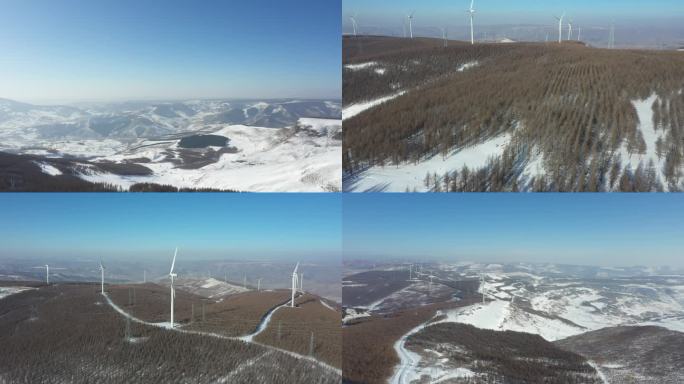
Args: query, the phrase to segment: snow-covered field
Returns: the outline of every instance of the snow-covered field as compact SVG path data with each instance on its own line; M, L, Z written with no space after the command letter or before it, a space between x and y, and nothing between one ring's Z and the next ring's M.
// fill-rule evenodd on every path
M245 191L274 192L282 191L291 192L315 192L341 190L341 162L342 150L341 141L331 137L341 130L341 122L337 120L329 120L306 119L304 123L315 131L320 132L320 136L312 136L303 131L287 137L279 129L252 127L241 125L225 127L211 133L228 137L231 145L238 148L238 152L222 154L218 161L197 169L182 169L169 162L162 161L142 164L155 172L152 176L123 176L107 173L82 174L81 178L93 182L106 182L127 188L136 183L145 182L195 188L235 189ZM138 157L142 153L135 152L124 155L110 156L102 159L118 161ZM165 149L145 147L144 154L154 159L158 158Z
M406 190L426 193L427 189L424 182L426 175L435 173L441 177L444 173L459 170L465 165L472 169L485 166L490 158L500 156L509 143L511 138L510 134L503 134L472 146L452 151L448 156L437 155L417 163L404 163L399 165L377 166L372 167L344 180L344 190L350 192L378 191L389 192L405 192Z
M660 276L633 278L604 278L597 282L591 279L575 278L495 270L484 273L486 304L481 303L448 311L442 322L456 322L470 324L479 328L497 330L509 330L539 334L550 342L596 329L621 325L657 325L684 333L684 276L666 281ZM597 275L606 275L608 269L598 270ZM616 269L614 273L620 273L621 269Z
M0 299L2 299L11 295L19 293L28 290L34 289L35 288L25 287L0 287Z

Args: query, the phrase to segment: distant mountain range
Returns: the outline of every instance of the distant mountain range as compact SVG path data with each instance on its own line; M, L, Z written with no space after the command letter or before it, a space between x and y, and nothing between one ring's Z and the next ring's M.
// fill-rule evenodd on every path
M316 100L273 100L255 101L233 100L201 100L170 102L134 102L91 104L84 104L76 106L39 106L0 98L0 139L9 139L0 141L0 149L7 149L11 144L32 145L31 140L56 139L104 139L131 140L139 138L152 138L201 128L205 125L219 124L244 125L273 128L280 128L294 125L301 118L314 118L337 119L341 118L341 107L339 101Z

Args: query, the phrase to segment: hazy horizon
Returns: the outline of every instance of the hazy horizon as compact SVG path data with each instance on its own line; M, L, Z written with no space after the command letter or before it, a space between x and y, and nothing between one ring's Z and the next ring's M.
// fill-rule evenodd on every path
M138 99L258 98L307 98L316 99L341 98L341 85L339 3L304 0L289 4L272 0L258 0L250 2L225 2L212 0L199 3L187 0L137 2L132 0L105 3L74 0L55 2L44 0L11 1L5 3L0 18L0 49L6 53L0 63L0 97L34 103L68 103L76 101L108 101Z
M476 262L512 263L518 262L605 266L638 266L683 268L684 239L681 235L684 218L680 214L684 209L684 200L677 194L657 195L583 194L483 194L390 194L381 196L348 194L344 195L343 230L343 260L429 260L439 262L471 261Z
M611 24L615 24L616 46L626 46L663 47L684 44L684 3L672 0L660 1L657 7L650 1L638 0L627 3L616 0L604 0L599 2L584 0L568 3L555 0L541 3L530 0L513 2L502 0L479 1L475 0L475 38L479 40L506 37L527 41L545 41L548 32L550 42L557 39L558 24L554 17L566 13L563 25L563 39L567 37L568 19L573 21L575 39L581 26L583 41L598 46L607 44ZM470 24L467 11L470 6L470 1L429 0L421 2L402 0L390 2L386 0L344 0L342 11L343 34L351 34L353 29L349 16L356 15L358 33L397 36L402 36L407 28L406 16L414 11L413 28L414 36L429 37L442 37L441 28L446 28L449 38L455 40L470 40ZM523 33L518 29L535 29Z

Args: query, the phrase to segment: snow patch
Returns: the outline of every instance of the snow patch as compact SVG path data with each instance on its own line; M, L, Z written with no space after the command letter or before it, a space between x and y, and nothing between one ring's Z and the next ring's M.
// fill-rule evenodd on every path
M462 72L471 68L475 67L479 65L479 62L477 61L471 61L473 62L468 62L464 64L461 65L457 70L457 71Z
M378 65L378 63L376 62L367 62L365 63L353 64L349 64L344 66L345 68L353 71L357 71L369 68Z
M406 93L405 91L401 91L394 94L369 101L361 103L353 104L347 107L342 110L342 119L346 120L363 112L370 109L396 98Z
M33 162L40 167L42 172L49 175L54 176L62 175L62 172L57 168L49 164L42 162Z
M388 192L403 192L407 189L411 191L424 192L428 191L424 183L425 175L435 173L441 177L447 172L460 171L464 165L472 170L485 166L490 158L500 156L510 141L511 134L502 134L479 144L455 150L445 157L438 154L426 160L416 163L404 163L399 165L375 166L353 176L344 186L345 191L354 191L359 192L377 190Z

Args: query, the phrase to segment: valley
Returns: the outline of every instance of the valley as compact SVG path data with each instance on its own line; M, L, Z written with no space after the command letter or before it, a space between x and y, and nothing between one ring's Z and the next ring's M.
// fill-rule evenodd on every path
M385 263L369 270L362 264L348 263L343 285L345 364L363 369L344 369L347 382L400 383L447 382L451 383L500 382L602 383L601 375L616 378L636 377L638 382L676 382L682 372L681 359L664 351L676 349L684 332L684 273L676 270L633 267L623 268L521 263L497 264L460 262L412 264ZM635 347L635 355L649 355L648 359L628 358L615 351ZM368 355L359 353L369 341L377 346ZM365 289L370 293L365 300L357 293Z
M0 103L0 189L12 191L65 190L150 190L283 191L335 191L340 189L341 125L341 109L338 101L294 100L243 101L235 100L200 100L180 102L135 102L112 104L89 104L74 106L39 106L2 99Z

